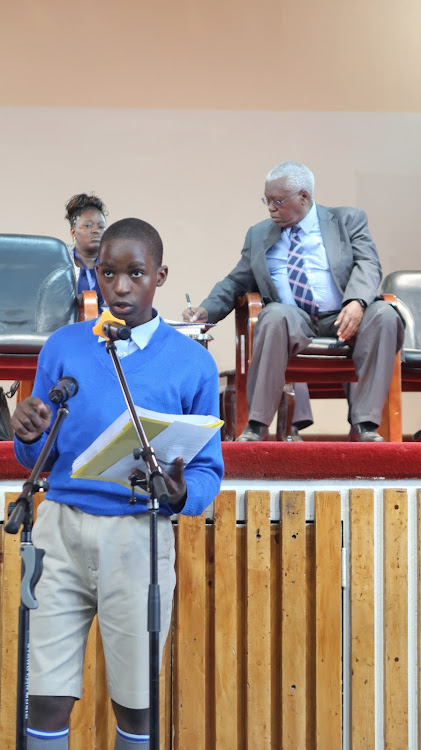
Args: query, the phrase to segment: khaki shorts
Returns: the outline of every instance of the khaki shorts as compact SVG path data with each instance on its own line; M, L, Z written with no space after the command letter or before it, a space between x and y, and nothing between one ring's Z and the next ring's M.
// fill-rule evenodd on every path
M121 516L93 516L72 507L44 499L40 506L32 537L34 545L45 550L42 575L34 591L40 607L30 612L29 694L81 697L84 655L88 633L93 619L97 612L103 642L109 696L119 704L132 709L148 708L149 704L149 634L147 630L147 604L150 579L150 559L149 548L150 520L148 514ZM168 517L158 515L158 578L161 605L160 660L170 625L175 577L174 565L175 555L172 523Z

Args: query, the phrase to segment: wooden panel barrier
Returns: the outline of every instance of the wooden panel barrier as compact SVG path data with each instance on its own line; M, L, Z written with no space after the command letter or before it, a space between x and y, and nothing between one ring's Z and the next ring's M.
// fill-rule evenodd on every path
M246 703L247 747L259 747L263 750L271 748L271 735L270 704L271 682L269 678L271 673L270 568L270 511L267 492L248 492L247 506L246 541L247 545L246 588L246 626L247 630L246 647L247 664L246 669ZM261 678L266 674L266 679Z
M342 547L341 536L341 501L339 492L317 492L315 497L316 563L316 728L316 750L339 747L339 739L342 733L341 716L342 712L341 645L341 597L337 596L341 589L341 554Z
M401 490L386 490L384 500L384 666L385 748L404 748L408 746L408 575L407 568L408 564L407 535L408 510L406 492Z
M177 562L176 567L178 583L175 599L175 625L173 634L174 646L174 692L177 698L174 702L175 750L191 747L205 747L206 725L206 647L206 631L207 623L206 600L206 528L202 517L191 518L180 517L177 530Z
M215 747L238 748L238 681L237 677L238 655L238 641L237 576L236 492L232 491L224 491L217 499L215 504L214 521L215 530L214 537L214 628L215 649L214 653L215 675Z
M417 563L417 600L418 604L417 621L417 640L418 672L417 676L418 694L418 702L417 711L418 717L421 717L421 607L420 603L421 587L421 489L418 493L417 502ZM419 719L418 726L418 747L421 748L421 722Z
M406 490L383 490L383 594L384 696L375 693L375 575L373 490L350 491L350 582L351 634L350 643L351 685L342 685L342 634L342 531L340 491L318 491L314 493L314 523L306 521L306 492L282 491L279 495L280 522L271 520L271 499L268 491L251 490L246 493L246 517L238 520L235 491L224 491L215 499L213 518L179 518L175 524L177 583L171 636L166 645L160 679L161 750L252 750L340 750L343 734L346 748L370 750L380 746L375 735L376 702L383 699L385 748L408 748L408 595L407 554L408 500ZM2 539L0 642L0 748L14 750L16 690L17 636L20 569L19 538L5 534ZM70 750L113 750L115 723L106 689L105 670L100 634L96 624L91 632L86 653L84 695L75 707L71 723ZM342 724L342 687L350 699L350 732ZM421 513L418 509L418 527L421 531ZM418 560L421 553L418 534Z
M305 498L305 492L283 493L282 500L281 527L282 613L279 636L281 640L282 654L282 712L282 748L289 750L307 746L306 732L307 724L303 719L306 715L306 694L307 688L306 655L307 605ZM297 606L297 602L301 602L301 606Z
M418 630L417 646L418 664L417 684L418 686L418 708L417 712L419 718L421 715L421 607L420 603L421 587L421 490L419 490L417 500L417 529L418 533L417 556L417 594L418 610L417 614L418 618L417 624ZM421 721L418 719L418 747L421 748Z
M375 718L374 667L375 661L374 642L374 534L373 490L352 490L350 508L351 516L351 646L352 702L351 729L352 750L364 750L375 747ZM361 507L365 507L365 513L361 513Z

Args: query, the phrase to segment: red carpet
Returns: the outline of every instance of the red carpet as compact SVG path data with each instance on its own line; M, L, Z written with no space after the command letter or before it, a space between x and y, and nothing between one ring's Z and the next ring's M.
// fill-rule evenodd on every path
M267 442L263 443L223 443L226 478L250 479L254 478L294 480L337 478L344 479L381 477L387 479L421 478L421 443L377 443L365 444L342 442L306 442L288 443Z
M274 441L256 444L223 442L223 453L225 464L225 479L254 479L289 480L324 479L328 478L349 479L357 477L395 479L421 478L421 443L382 443L362 444L342 442L321 442L279 443ZM12 443L5 441L0 443L0 480L28 478L29 472L21 467L14 457Z

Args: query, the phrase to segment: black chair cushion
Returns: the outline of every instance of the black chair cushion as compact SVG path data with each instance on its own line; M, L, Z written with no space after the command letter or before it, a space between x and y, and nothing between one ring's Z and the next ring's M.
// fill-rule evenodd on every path
M306 355L304 356L327 357L331 357L352 358L352 349L348 344L339 342L338 339L331 337L316 337L303 352L300 352L297 356Z
M404 357L403 361L405 365L405 367L413 369L421 369L421 350L415 349L407 349L405 348L403 353Z

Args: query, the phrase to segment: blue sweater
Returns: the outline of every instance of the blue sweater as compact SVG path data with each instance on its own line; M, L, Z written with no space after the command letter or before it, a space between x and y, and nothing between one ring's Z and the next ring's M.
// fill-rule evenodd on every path
M73 376L79 383L78 393L68 402L69 416L63 421L45 469L49 472L49 488L45 496L50 500L76 506L85 512L97 515L123 515L148 511L145 500L139 500L134 506L129 504L130 490L119 483L70 478L73 460L83 451L127 408L111 356L92 330L95 320L65 326L52 334L41 351L32 396L38 396L44 403L49 403L49 390L62 376ZM214 360L207 350L195 341L178 332L162 321L146 347L131 354L120 360L134 403L141 407L165 413L219 415L218 374ZM187 498L182 514L199 516L218 494L223 473L223 466L220 435L216 434L185 468ZM34 443L26 444L15 437L15 453L19 463L32 470L47 437L47 431ZM169 516L173 511L168 504L161 504L160 512ZM57 410L56 406L50 404L53 411L53 424Z

